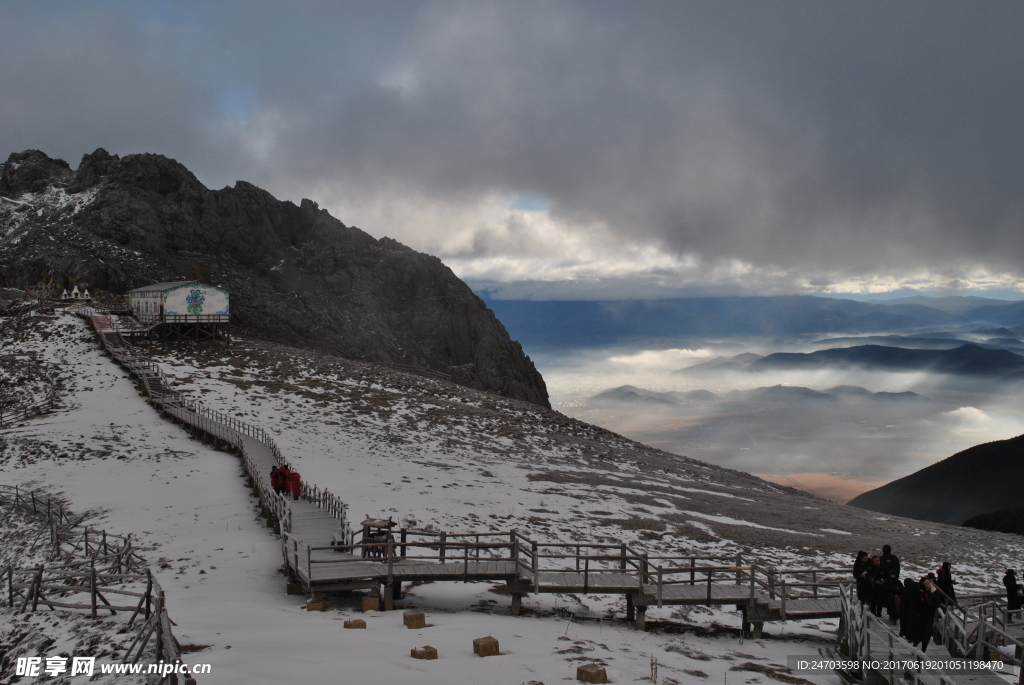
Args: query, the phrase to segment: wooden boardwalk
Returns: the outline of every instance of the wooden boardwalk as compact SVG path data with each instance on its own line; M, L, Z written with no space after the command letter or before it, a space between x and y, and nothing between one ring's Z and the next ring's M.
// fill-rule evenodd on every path
M530 593L623 594L627 602L627 618L643 629L647 607L671 605L734 606L742 611L745 631L751 624L756 637L765 621L841 617L839 641L843 654L881 661L925 659L925 655L894 634L891 629L850 599L849 569L780 569L755 563L744 564L742 558L686 557L651 557L624 544L538 543L512 531L457 534L433 531L400 530L400 539L357 541L346 516L347 506L331 494L304 482L299 500L275 494L268 478L273 466L290 465L265 431L187 400L170 389L160 368L135 354L108 317L93 315L91 322L106 350L140 380L150 400L166 414L217 443L233 446L239 453L268 518L279 527L286 566L292 580L313 597L322 592L377 588L388 609L405 581L504 582L512 598L512 613L518 615L522 596ZM969 616L965 613L960 624L945 615L935 629L951 652L988 652L1012 643L1024 651L1016 626L1007 625L1005 610L1001 629L993 611L990 617L980 612L972 648ZM955 669L903 671L867 673L892 685L1000 685L1006 681L991 671L967 673Z
M985 659L986 655L974 650L961 651L943 632L943 620L937 620L934 627L934 637L929 653L923 652L895 633L892 627L866 610L855 598L855 589L852 585L843 588L840 598L841 612L838 646L844 658L855 659L866 665L857 673L848 674L866 682L885 683L889 685L1007 685L1003 677L989 669L978 669L968 672L964 659ZM1024 675L1022 670L1018 683Z
M401 542L390 541L385 554L379 543L358 542L346 517L346 506L334 497L305 482L299 500L274 494L268 477L273 466L290 465L265 431L187 400L171 388L160 368L138 354L125 340L109 315L86 313L106 350L140 380L151 402L168 416L215 442L237 449L268 517L279 527L284 558L291 577L311 595L328 591L379 588L387 601L399 594L403 581L506 582L516 610L523 595L533 593L620 594L627 596L630 617L642 628L646 607L669 605L734 605L750 612L755 622L810 616L838 616L837 598L805 599L786 593L785 581L764 567L740 565L740 558L661 557L649 561L647 555L624 545L537 543L512 531L459 534L401 530ZM834 594L836 573L847 574L845 569L792 570L825 575L804 586ZM366 557L371 547L376 558Z

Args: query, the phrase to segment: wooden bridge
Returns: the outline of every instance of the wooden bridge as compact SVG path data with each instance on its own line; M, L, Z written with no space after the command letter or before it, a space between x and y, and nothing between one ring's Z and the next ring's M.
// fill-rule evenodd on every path
M523 595L540 593L621 594L626 598L627 618L643 630L647 607L671 605L735 606L744 613L744 626L759 634L764 622L839 616L839 580L848 576L848 569L781 569L737 557L653 556L624 543L603 544L536 541L516 531L452 533L427 530L400 529L398 540L358 539L347 517L347 506L331 494L303 481L300 500L274 494L268 477L273 466L285 465L294 470L265 430L207 408L174 392L160 368L134 351L108 315L82 308L109 354L136 377L150 401L166 415L190 427L203 437L238 451L270 524L279 529L288 573L311 597L324 592L377 589L387 610L400 595L402 583L415 581L504 582L512 599L512 614L519 615Z
M780 569L745 563L742 557L652 556L625 543L609 544L538 542L515 531L502 532L454 533L401 529L398 540L318 545L298 531L283 532L288 567L310 593L381 587L385 609L399 596L403 581L504 582L512 598L512 613L518 615L523 595L532 593L625 595L628 618L643 630L647 607L671 605L735 606L744 613L744 624L752 623L755 634L760 632L764 622L839 616L839 582L850 574L847 569ZM367 558L366 553L379 554L378 558Z
M841 674L848 680L893 685L1000 685L1006 681L990 670L965 671L957 667L964 659L997 657L1019 666L1024 656L1024 629L1013 624L1024 617L991 597L966 608L950 603L941 608L934 626L935 641L952 657L951 668L925 667L930 658L906 642L856 600L848 568L780 568L736 557L654 555L625 543L601 544L536 541L516 531L455 533L400 528L397 537L356 536L347 518L347 506L333 495L303 481L300 500L292 500L273 493L268 477L273 466L289 465L270 436L259 428L209 409L172 391L159 368L133 352L108 318L84 309L108 352L137 378L150 401L167 415L192 428L201 437L237 449L269 522L279 530L289 576L313 597L322 592L378 589L388 610L400 594L403 581L504 582L512 598L512 614L519 615L523 595L533 593L620 594L626 597L627 617L643 630L648 607L671 605L734 606L743 613L743 628L758 636L765 621L840 617L838 647L842 655L885 663L918 663L917 667L895 667ZM1023 668L1017 684L1024 685Z

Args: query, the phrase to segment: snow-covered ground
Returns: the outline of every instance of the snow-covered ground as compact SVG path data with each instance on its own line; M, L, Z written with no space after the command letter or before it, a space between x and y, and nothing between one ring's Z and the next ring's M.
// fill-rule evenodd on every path
M39 351L60 373L63 397L60 411L0 433L0 475L5 483L44 488L64 496L76 512L92 512L91 526L136 535L167 594L175 631L195 662L213 664L200 683L517 683L573 680L578 663L604 662L613 682L632 682L650 675L652 656L659 662L659 682L766 682L791 654L810 654L833 639L834 621L769 625L763 640L739 640L739 614L703 608L651 610L652 631L637 633L621 620L623 605L620 597L530 596L523 617L509 616L509 598L487 583L413 585L398 606L425 609L431 628L406 630L399 612L367 614L368 630L344 630L341 621L356 614L354 597L327 597L326 612L305 612L304 598L286 595L279 541L260 519L237 458L191 439L182 428L157 416L121 369L103 355L85 323L69 315L30 321L5 340L3 351ZM853 552L891 542L908 567L921 572L950 557L965 584L995 588L996 572L1024 550L1014 538L880 516L847 508L740 474L669 455L537 407L389 369L251 341L238 341L231 347L153 347L168 374L206 404L264 425L307 480L327 488L351 504L352 515L393 515L407 523L450 530L519 530L538 539L629 541L660 552L739 552L784 565L847 564ZM473 637L497 636L504 654L482 661L471 653ZM412 660L408 650L428 644L439 648L439 661ZM12 615L0 612L0 628L10 631ZM815 683L836 682L832 675L805 676Z

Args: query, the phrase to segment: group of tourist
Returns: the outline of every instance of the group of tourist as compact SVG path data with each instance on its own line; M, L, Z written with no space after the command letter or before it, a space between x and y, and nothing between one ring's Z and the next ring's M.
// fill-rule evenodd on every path
M893 554L889 545L884 545L881 555L870 556L867 552L859 551L852 571L856 582L858 600L864 605L868 605L875 616L880 617L884 607L891 624L899 624L899 634L924 652L931 639L936 609L945 602L956 602L950 562L944 562L941 568L916 580L909 578L901 579L901 568L899 559Z
M890 545L884 545L881 555L870 556L866 551L858 552L853 571L857 589L857 596L862 605L868 605L875 616L881 617L883 606L892 624L899 624L899 634L915 646L920 644L922 652L926 650L932 635L936 610L945 603L956 603L955 582L952 577L950 561L944 562L939 569L916 580L909 578L900 581L901 568L899 559L892 553ZM1024 588L1019 584L1014 569L1007 569L1003 582L1007 596L1007 607L1010 612L1020 612L1024 603ZM1011 613L1009 620L1013 621L1019 616Z
M296 471L292 471L286 466L279 467L273 465L270 475L270 480L275 493L286 496L291 493L294 500L298 500L301 493L301 479L300 474Z

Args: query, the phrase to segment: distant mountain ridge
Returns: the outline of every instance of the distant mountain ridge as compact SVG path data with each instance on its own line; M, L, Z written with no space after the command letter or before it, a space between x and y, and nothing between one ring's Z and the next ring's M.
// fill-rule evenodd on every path
M893 515L958 525L974 517L1004 509L1020 507L1024 501L1021 485L1024 474L1024 435L1010 439L991 442L969 448L919 471L862 494L850 501L849 505Z
M1005 377L1024 371L1024 357L1005 350L988 349L974 344L965 344L952 349L913 349L872 345L867 345L827 349L809 353L774 353L757 360L748 366L748 370L753 372L772 370L854 366L895 371L911 371L924 370L945 374Z
M1018 334L1024 333L1024 302L1005 302L980 298L962 307L938 300L939 306L929 306L930 299L883 304L803 295L760 297L715 297L645 300L597 301L560 301L504 300L488 298L485 291L483 297L516 338L529 347L550 348L577 348L628 344L642 340L700 341L708 338L765 337L793 338L820 335L862 334L909 334L926 337L933 330L968 330L972 323L1006 327Z
M598 393L589 399L599 402L617 402L621 403L674 405L689 401L747 400L769 402L836 401L843 399L904 400L924 399L921 395L908 391L896 393L888 392L874 392L858 386L838 386L822 391L817 391L806 387L777 385L755 388L748 390L733 390L723 396L706 390L657 392L629 385L625 385Z
M991 307L999 308L1011 304L1004 300L974 296L947 296L941 297L912 296L887 300L886 304L912 304L925 306L961 316L971 318L973 312L984 308Z
M752 363L762 358L762 355L747 352L739 354L731 357L719 356L707 361L672 371L671 374L694 375L702 375L710 372L715 373L730 370L741 370L746 368Z
M984 343L979 343L959 337L963 333L950 333L934 332L926 336L897 335L875 336L854 336L827 338L815 341L815 345L823 348L843 346L848 344L852 346L869 344L912 349L952 349L967 344L976 344L993 349L1020 348L1024 345L1014 333L1008 329L993 329L992 335L996 335L995 331L1005 331L1006 338L987 339ZM984 334L976 329L975 334Z

